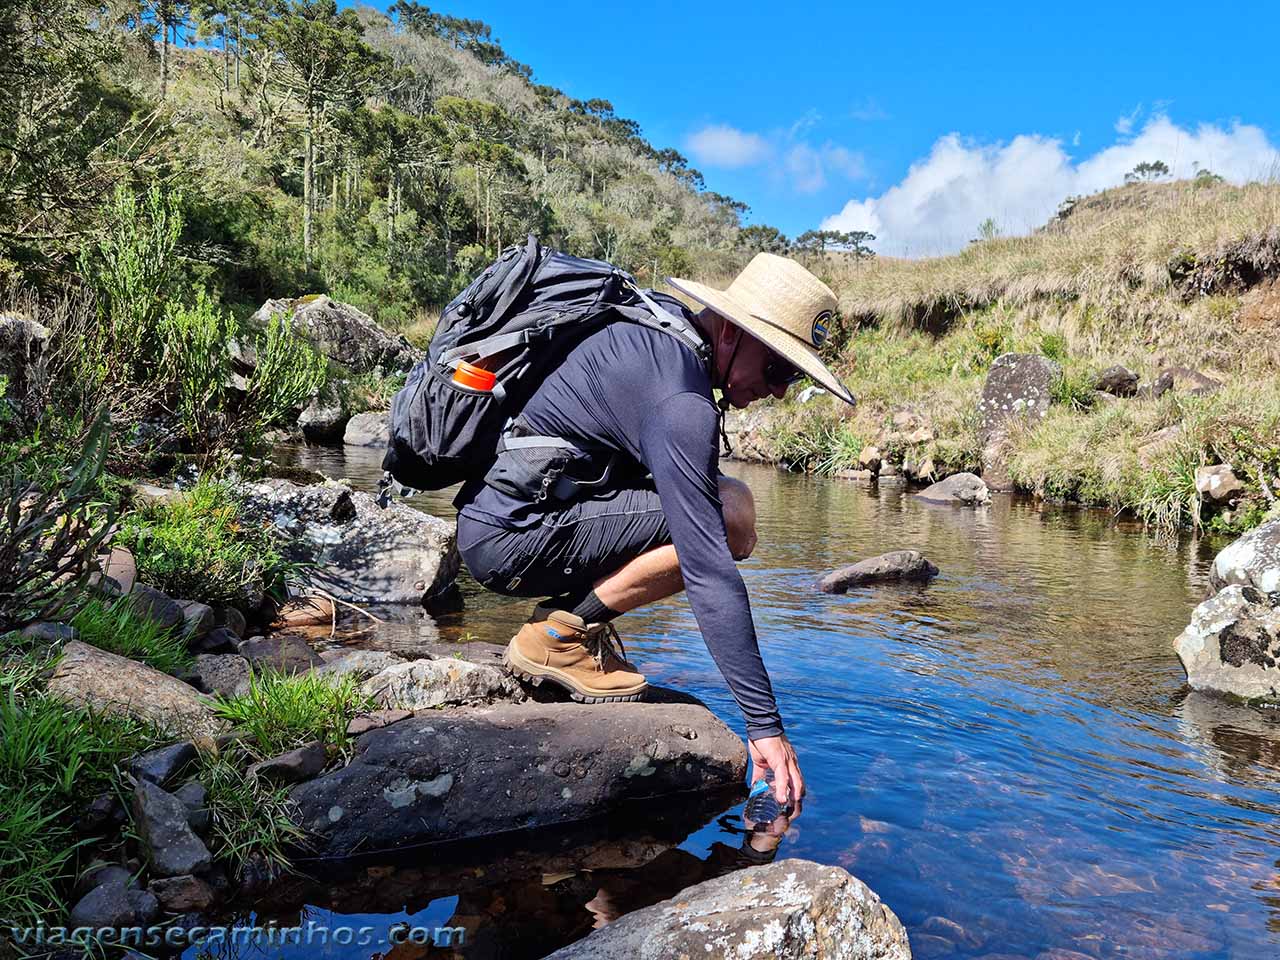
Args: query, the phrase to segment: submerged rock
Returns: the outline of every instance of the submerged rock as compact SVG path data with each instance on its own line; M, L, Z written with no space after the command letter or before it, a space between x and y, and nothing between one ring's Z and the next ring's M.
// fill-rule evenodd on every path
M55 667L47 686L50 695L74 704L110 713L130 715L156 724L161 730L176 735L217 735L223 726L192 686L153 668L74 640L63 648L63 655Z
M990 503L991 498L988 486L980 477L971 473L959 473L933 484L916 495L920 498L932 502L961 504L971 506L982 506Z
M549 955L547 960L665 960L677 957L731 957L744 960L909 960L912 956L905 929L894 913L865 884L839 867L823 866L806 860L786 859L767 865L746 868L687 888L671 899L625 915L587 937Z
M1280 592L1280 520L1273 520L1258 527L1242 536L1220 552L1216 557L1210 571L1210 583L1215 591L1232 584L1251 586L1264 593Z
M455 546L455 525L395 501L383 510L372 496L335 483L300 486L284 480L271 480L244 486L245 508L254 522L269 522L291 535L290 558L315 563L311 581L336 598L353 603L421 604L425 599L447 588L456 576L461 562Z
M723 788L742 784L747 757L741 740L702 705L689 703L529 704L477 707L416 716L361 735L349 765L292 789L299 814L299 824L314 833L316 854L332 856L395 848L405 844L448 841L574 821L601 815L625 800Z
M1186 672L1189 685L1194 689L1225 693L1251 700L1280 704L1280 609L1280 595L1267 595L1254 588L1233 584L1199 605L1193 613L1191 622L1175 642L1175 649Z
M818 582L818 589L827 593L844 593L851 587L883 582L910 581L926 582L938 574L939 570L918 551L912 550L894 551L864 560L832 572Z

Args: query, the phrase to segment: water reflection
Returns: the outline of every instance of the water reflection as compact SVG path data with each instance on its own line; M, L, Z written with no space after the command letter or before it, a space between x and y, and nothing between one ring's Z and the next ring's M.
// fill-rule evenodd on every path
M1056 949L1055 958L1254 958L1280 955L1280 791L1280 717L1187 693L1171 643L1206 590L1208 566L1219 543L1147 535L1106 515L1001 498L987 511L925 506L902 487L863 488L736 465L725 468L751 483L759 505L760 547L743 566L767 663L811 790L807 811L786 833L784 854L844 865L877 890L907 925L919 956L1032 958ZM656 890L663 875L674 864L708 863L742 845L729 820L714 819L685 839L639 863L603 868L539 888L540 920L501 912L491 925L519 927L522 938L571 936L626 906L626 890ZM686 605L679 597L618 622L651 681L691 691L735 724L738 717ZM813 581L832 568L888 549L921 548L943 573L928 587L872 588L836 598L814 592ZM528 614L529 604L488 595L463 578L464 610L436 618L439 639L505 641ZM377 451L304 451L307 464L370 488L378 476ZM447 492L415 499L422 508L451 517ZM493 848L485 871L497 869L505 851ZM427 872L422 889L450 893ZM498 895L507 904L534 893Z

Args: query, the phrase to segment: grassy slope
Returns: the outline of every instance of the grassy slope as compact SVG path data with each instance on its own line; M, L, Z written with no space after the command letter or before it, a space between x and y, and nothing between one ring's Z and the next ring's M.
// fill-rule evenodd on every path
M980 468L975 404L993 358L1006 351L1042 352L1062 362L1065 374L1054 406L1043 424L1019 434L1011 469L1018 486L1045 496L1130 510L1156 523L1239 528L1257 523L1272 505L1263 484L1273 487L1280 470L1280 292L1270 281L1280 269L1280 185L1129 185L1080 201L1070 214L1031 236L975 243L957 255L926 260L828 261L814 267L839 293L843 315L857 327L835 360L861 404L851 415L822 402L801 407L789 402L771 432L774 454L782 461L829 472L854 465L863 442L876 442L901 456L930 454L943 472ZM1149 381L1169 364L1194 367L1225 383L1221 392L1203 398L1173 392L1160 399L1096 403L1090 389L1096 372L1122 362ZM1229 461L1252 492L1241 509L1212 519L1195 494L1195 467ZM914 448L892 425L892 414L906 408L928 425L936 438ZM1182 432L1162 449L1138 453L1157 431L1177 424Z

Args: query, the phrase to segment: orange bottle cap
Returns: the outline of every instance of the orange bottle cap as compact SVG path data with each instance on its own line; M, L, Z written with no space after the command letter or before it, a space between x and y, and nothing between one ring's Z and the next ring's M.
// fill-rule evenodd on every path
M461 360L455 370L452 378L454 382L474 390L485 391L492 390L496 382L496 375L490 371Z

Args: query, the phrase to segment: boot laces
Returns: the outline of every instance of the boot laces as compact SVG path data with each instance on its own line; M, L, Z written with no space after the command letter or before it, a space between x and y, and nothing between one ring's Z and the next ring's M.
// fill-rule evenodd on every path
M596 661L598 669L603 672L606 659L611 655L625 662L626 658L625 648L621 638L613 624L608 622L587 625L587 647L592 653Z

